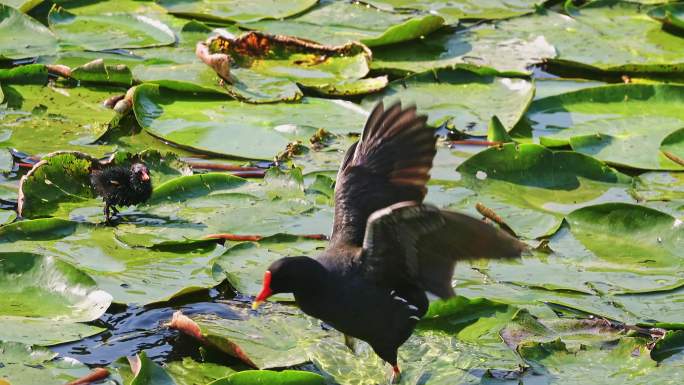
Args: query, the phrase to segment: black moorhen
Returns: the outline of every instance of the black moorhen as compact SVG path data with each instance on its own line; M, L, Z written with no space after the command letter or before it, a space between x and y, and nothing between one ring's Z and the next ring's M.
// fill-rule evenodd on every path
M119 214L115 206L126 206L135 205L147 201L150 197L152 193L152 184L149 171L146 165L142 163L133 163L129 168L118 166L114 166L102 169L96 169L92 170L90 177L91 184L98 195L102 197L105 203L104 212L106 222L111 224L111 216Z
M397 103L386 110L381 102L371 113L360 140L349 148L340 167L336 182L334 223L330 244L318 258L288 257L275 261L265 273L262 290L253 304L254 309L275 293L292 293L302 311L327 323L348 336L355 337L368 342L375 352L393 367L392 383L398 381L400 372L397 362L397 350L411 335L417 323L426 312L429 304L426 291L445 299L454 295L451 283L456 260L480 258L516 258L526 248L524 244L506 233L478 219L423 203L430 171L436 151L436 138L433 130L426 125L426 116L417 116L415 106L404 109Z

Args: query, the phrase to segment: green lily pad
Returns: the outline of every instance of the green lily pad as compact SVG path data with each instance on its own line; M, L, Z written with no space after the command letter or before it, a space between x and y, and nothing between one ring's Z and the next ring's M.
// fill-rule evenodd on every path
M326 383L324 378L318 374L303 371L293 370L286 370L278 372L267 370L248 370L232 374L225 378L212 382L211 385L259 385L263 384L284 385L325 385Z
M100 317L106 310L111 302L111 295L98 289L92 278L82 271L69 264L58 259L27 253L1 253L0 257L3 278L2 283L4 296L1 301L0 306L3 315L33 318L47 318L55 321L78 322L91 321Z
M607 203L599 205L584 207L570 213L567 217L571 232L586 248L599 258L616 269L644 270L669 268L673 271L681 270L683 258L681 243L684 239L684 228L680 228L681 221L667 214L643 206L621 203Z
M263 274L271 263L280 258L288 256L315 256L326 246L327 242L321 241L304 239L293 235L279 234L265 238L258 242L247 242L238 244L231 247L220 257L215 260L212 269L213 273L217 279L227 278L230 283L238 292L249 295L256 295L260 291ZM292 300L291 295L279 295L275 298Z
M49 385L63 385L86 375L90 371L88 367L72 358L60 357L55 353L45 348L23 344L18 342L6 342L0 341L0 362L2 366L0 370L0 381L7 384L18 385L40 384Z
M36 6L43 2L43 0L1 0L0 4L4 4L12 7L17 9L22 12L26 13L32 9Z
M110 305L112 298L108 293L97 289L94 281L87 274L56 258L18 252L19 253L0 253L0 272L3 277L1 285L4 295L0 303L0 341L14 341L31 344L50 345L76 340L102 332L105 329L78 323L98 319Z
M444 69L421 74L393 82L383 94L366 97L363 101L363 106L370 110L379 100L384 99L388 104L398 100L406 104L415 104L420 112L428 115L428 124L437 127L443 124L471 135L486 135L488 123L494 115L498 116L505 127L511 129L518 121L533 98L534 92L534 85L527 80L478 75L470 71Z
M369 0L368 3L380 8L390 10L402 10L409 9L437 14L445 18L449 24L456 24L460 18L475 19L503 19L521 15L535 11L535 6L539 4L539 0L517 0L513 1L495 0L480 1L474 0L465 0L449 1L443 0L418 2L405 0Z
M112 295L114 302L146 304L170 300L176 296L210 288L220 283L211 277L210 262L223 252L223 248L218 245L177 252L168 250L154 250L125 243L119 239L119 234L106 227L96 226L49 218L14 223L0 228L0 240L10 239L11 243L4 243L2 247L10 251L35 250L40 246L37 252L46 256L55 256L72 264L89 275L96 282L98 287ZM180 221L163 227L143 227L142 232L151 233L167 232L179 236L188 231L177 225L186 223ZM120 231L134 233L135 224L119 224ZM142 223L157 224L165 219L152 218L139 220ZM50 222L43 225L53 224L50 228L41 228L40 222ZM93 210L95 216L101 212L99 207ZM39 227L34 231L28 231L33 227ZM59 228L54 222L60 223Z
M594 346L576 351L569 351L563 342L559 340L546 343L532 343L521 346L518 350L525 359L532 363L535 372L548 375L554 379L553 383L572 384L597 383L596 378L610 379L600 383L651 383L674 384L684 375L684 367L673 365L664 370L657 368L656 363L650 359L644 341L638 338L623 338L614 346Z
M20 85L2 84L6 104L0 105L0 147L13 147L25 152L38 155L60 150L70 150L83 151L98 156L112 150L111 146L92 144L105 133L116 117L116 112L103 106L102 102L114 94L121 93L121 90L105 87L94 89L84 87L64 88L54 86Z
M188 1L180 0L160 0L159 4L166 8L168 12L176 15L218 21L243 22L257 21L264 19L281 19L301 13L307 10L316 4L317 0L284 0L280 1L272 0L261 0L246 2L238 0L207 1L203 0Z
M0 46L2 49L0 52L0 59L16 59L40 56L54 54L57 50L57 40L53 33L47 28L34 19L24 14L17 9L4 4L0 4Z
M681 72L680 66L684 61L682 50L684 43L681 38L662 30L661 23L647 16L649 7L631 2L614 0L591 1L581 8L576 8L570 18L548 11L543 14L537 14L515 20L503 22L498 25L500 33L516 36L542 35L557 49L558 55L550 61L560 68L577 72L603 71L620 75L627 74L649 76L660 74L671 76ZM541 29L536 26L545 25Z
M161 93L158 86L150 85L141 85L136 88L134 96L134 111L139 124L153 135L188 149L205 153L242 158L261 159L270 159L285 148L289 142L296 140L307 140L319 127L338 134L360 131L365 123L365 112L351 103L339 101L311 98L304 98L300 104L276 104L254 105L203 96L196 96L181 94ZM232 140L225 140L227 134Z
M668 331L654 346L650 354L651 358L659 362L683 351L684 351L684 331L678 330L680 331Z
M684 174L673 172L646 172L635 178L634 188L634 192L640 201L673 201L684 200Z
M515 34L508 31L504 33L499 31L501 27L498 23L494 26L486 24L466 29L451 29L435 32L423 39L402 43L400 49L394 46L377 47L373 49L373 61L370 68L379 71L387 71L400 74L417 73L439 68L462 68L488 75L502 75L527 76L531 74L530 66L542 62L545 58L556 57L556 51L543 34ZM542 21L537 25L524 24L525 31L544 29L546 21ZM507 20L506 23L514 23L523 18Z
M180 361L173 361L166 364L164 368L171 377L175 379L178 384L207 384L213 381L227 377L235 373L235 370L225 366L209 362L198 362L189 357L185 357Z
M205 195L222 190L232 189L240 186L245 183L244 179L227 174L217 173L206 173L208 174L189 175L173 179L161 185L154 190L147 204L152 204L165 201L179 202L196 197Z
M265 315L250 315L245 308L243 312L244 319L238 320L220 318L213 315L194 315L190 317L199 327L203 341L219 349L240 359L250 366L262 369L294 366L308 361L307 347L327 334L318 325L318 321L304 315L298 310L275 305L265 305L267 309L274 308Z
M392 44L423 38L444 26L444 18L434 15L416 15L387 12L372 8L360 3L351 3L336 1L321 1L316 7L302 15L284 20L270 21L242 24L247 28L261 30L269 33L294 36L330 45L344 44L350 41L358 41L370 47Z
M285 35L272 35L259 32L250 32L235 38L229 38L220 35L210 39L206 44L210 54L225 54L237 66L274 81L278 79L287 79L299 85L322 92L341 84L345 86L347 94L358 94L369 91L367 87L352 87L353 82L362 78L368 73L371 56L369 49L360 43L352 42L339 46L327 46ZM219 73L224 79L229 80L230 75L226 73ZM243 72L242 77L247 78Z
M684 126L684 115L679 111L677 100L684 98L684 87L678 86L642 84L633 84L590 88L549 97L533 102L526 116L533 127L533 136L540 136L541 143L550 146L564 146L569 144L574 150L597 158L612 164L636 168L656 170L681 170L682 166L674 162L665 155L665 151L678 156L684 155L683 135L676 132Z
M605 201L633 201L626 191L631 181L629 177L620 173L592 158L575 152L563 151L554 152L536 144L506 144L498 148L490 148L471 157L457 168L463 178L457 184L471 190L461 194L461 201L454 207L465 208L474 213L475 203L480 202L498 214L517 234L527 238L534 238L551 235L558 229L563 219L563 214L579 207Z
M71 221L55 218L44 218L40 219L19 221L0 227L1 243L9 243L17 241L42 241L58 239L74 233L77 227L76 223Z
M668 27L672 27L680 30L684 29L684 18L683 20L684 7L680 4L666 4L652 9L648 11L648 15L653 18L659 21Z
M126 48L137 48L170 45L176 43L176 37L172 30L160 21L145 16L133 14L122 14L112 13L105 15L76 15L58 7L52 9L48 17L50 28L58 36L61 45L68 47L77 47L93 51ZM109 31L105 34L99 33L101 31Z
M33 168L21 181L19 196L19 214L27 218L43 217L54 213L64 206L73 206L96 197L95 193L90 184L90 175L91 169L96 168L98 164L97 160L86 154L71 152L52 154L46 157Z
M125 384L130 385L177 385L182 384L173 380L175 379L163 368L150 359L145 351L143 351L130 359L137 361L138 370L135 374L129 360L125 358L121 358L114 362L112 367Z
M526 311L519 311L512 320L500 333L508 346L514 349L521 345L533 342L550 342L559 339L568 347L574 350L589 345L617 340L621 337L622 329L611 326L610 322L599 318L562 318L538 319Z
M499 342L498 333L514 316L519 310L507 304L495 302L484 298L475 298L471 299L459 296L446 300L436 301L431 303L428 311L418 323L419 330L437 330L457 336L461 341L478 342L483 342L487 339L491 342Z

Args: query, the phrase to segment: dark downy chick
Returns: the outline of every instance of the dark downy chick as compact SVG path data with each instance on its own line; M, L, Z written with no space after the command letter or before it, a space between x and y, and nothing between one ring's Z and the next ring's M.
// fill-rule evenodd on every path
M91 185L97 194L102 197L105 204L104 213L106 222L110 224L112 215L116 215L119 213L115 206L130 206L145 202L150 198L152 191L152 184L149 171L146 165L142 163L134 163L128 168L117 166L110 167L99 170L93 170L90 177Z

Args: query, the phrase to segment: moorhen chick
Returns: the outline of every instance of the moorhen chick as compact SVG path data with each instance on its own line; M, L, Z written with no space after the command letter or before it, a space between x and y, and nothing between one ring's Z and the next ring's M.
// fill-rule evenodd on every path
M106 223L111 223L111 216L119 214L116 206L130 206L145 202L150 198L153 189L149 171L146 165L142 163L133 163L129 168L118 166L114 166L101 169L95 169L91 171L90 179L91 185L95 191L103 200L105 204L104 213Z
M518 258L526 246L508 234L478 219L422 203L427 191L426 186L436 149L435 131L426 125L426 117L417 115L415 106L404 109L397 103L385 110L381 102L374 108L367 121L360 140L349 148L340 167L336 182L334 222L329 246L319 257L288 257L277 260L265 272L262 289L253 304L254 310L269 297L277 293L292 293L302 311L325 322L346 335L368 342L376 354L393 367L392 383L398 381L400 372L397 362L397 350L411 335L417 323L428 309L429 302L426 291L444 299L455 295L451 285L456 260L480 258Z

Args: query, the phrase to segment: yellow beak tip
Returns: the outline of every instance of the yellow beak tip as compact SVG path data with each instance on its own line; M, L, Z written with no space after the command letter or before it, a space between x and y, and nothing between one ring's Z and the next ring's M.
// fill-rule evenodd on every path
M254 301L252 304L252 308L253 310L257 310L259 307L263 302L264 301Z

